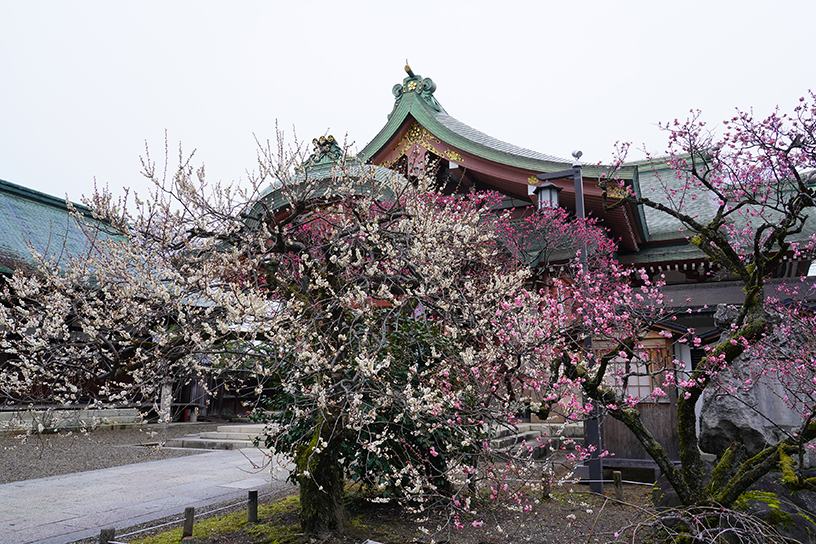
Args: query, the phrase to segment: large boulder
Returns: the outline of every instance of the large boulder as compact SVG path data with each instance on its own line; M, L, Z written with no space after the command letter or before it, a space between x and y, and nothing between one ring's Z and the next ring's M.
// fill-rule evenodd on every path
M786 395L780 383L767 380L756 384L755 371L742 356L726 371L717 378L720 384L742 384L751 379L752 387L710 387L703 393L700 420L700 437L699 444L702 451L720 456L734 442L741 442L745 447L749 456L753 456L769 444L774 444L791 432L795 432L802 424L802 417L782 400ZM722 339L727 336L730 325L736 317L738 309L732 306L719 305L715 314L715 323L723 332ZM783 350L784 340L780 338L777 342ZM773 315L768 318L773 323Z
M816 544L816 492L805 490L792 491L781 483L781 473L776 472L765 475L740 496L732 508L738 515L726 514L725 522L738 528L746 526L739 519L741 515L746 515L765 522L789 542L797 542L805 544ZM658 510L674 512L675 508L681 508L681 504L665 476L661 476L655 484L653 491L653 501ZM679 527L677 521L670 518L666 521L671 528ZM806 477L814 476L814 471L807 471Z
M816 492L803 490L793 492L782 484L780 473L772 473L764 476L752 486L749 491L743 494L735 505L736 509L745 511L769 524L784 537L804 544L816 544Z

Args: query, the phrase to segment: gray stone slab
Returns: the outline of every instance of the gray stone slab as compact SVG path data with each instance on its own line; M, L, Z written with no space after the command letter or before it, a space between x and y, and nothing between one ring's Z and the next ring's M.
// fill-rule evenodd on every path
M257 478L248 478L248 479L237 482L227 484L223 484L222 487L250 490L248 489L257 489L261 487L265 486L269 484L270 480L269 478L265 479Z
M49 510L46 508L29 508L23 513L12 519L7 520L3 520L3 525L14 523L16 527L28 525L34 523L46 525L53 523L57 523L71 519L75 516L63 510Z
M216 503L244 498L248 489L257 489L262 493L272 488L282 488L290 486L281 479L274 480L270 477L265 454L257 449L219 451L193 456L141 463L134 465L0 485L0 544L26 544L30 543L61 544L98 535L101 528L112 526L121 529L169 516L181 516L186 506L204 507Z
M65 506L63 510L74 517L78 517L101 514L109 515L132 507L135 500L142 505L142 498L134 499L133 495L129 494L123 494L123 496L115 498L106 497L104 500L86 500Z
M51 523L34 526L19 527L9 534L0 535L0 544L22 544L37 543L49 541L64 543L68 543L83 537L73 538L69 539L68 535L74 531L60 523Z
M127 521L142 518L146 516L151 516L157 512L163 511L163 507L157 504L153 505L137 504L139 505L121 508L115 510L78 516L61 522L64 526L76 530L108 527L119 524L111 524L111 519L114 518L123 521ZM128 524L133 525L138 522Z

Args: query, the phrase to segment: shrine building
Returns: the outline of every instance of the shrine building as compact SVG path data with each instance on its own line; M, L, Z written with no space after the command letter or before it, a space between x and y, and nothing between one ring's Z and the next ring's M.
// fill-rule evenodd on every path
M535 211L539 205L537 190L547 183L553 183L558 193L558 205L572 213L577 213L575 177L557 177L545 182L541 178L571 174L577 161L526 149L493 138L452 117L433 95L438 86L429 78L423 78L406 66L407 78L393 87L394 105L385 125L358 155L368 163L389 168L410 178L422 174L431 176L449 192L496 191L504 196L500 208L512 210L513 217L520 218ZM605 211L599 181L608 168L582 164L582 187L585 216L598 218L601 225L618 244L617 260L622 263L644 268L655 279L663 274L666 284L664 291L681 306L695 309L695 318L687 321L701 332L713 327L713 314L718 303L741 304L743 295L741 284L711 261L700 249L688 243L690 232L684 231L680 222L664 213L647 207L627 204L612 211ZM626 164L618 174L637 194L647 194L655 200L666 199L663 184L675 178L666 164L643 161ZM812 261L795 259L791 253L773 274L767 290L786 281L797 281L808 273ZM713 216L716 204L701 197L689 209L703 217ZM811 222L801 236L806 237L816 231L816 225Z
M452 117L433 95L438 86L429 78L423 78L406 66L407 78L393 87L394 105L385 125L357 156L370 164L388 168L409 178L428 175L450 194L493 190L504 196L498 208L511 211L513 218L520 219L546 205L552 205L551 197L541 201L546 187L558 195L558 205L577 216L594 217L618 244L617 258L620 263L643 268L655 280L662 277L666 284L662 289L674 307L689 310L678 314L677 320L643 339L650 365L664 365L673 360L679 361L689 370L704 356L704 350L675 342L691 328L705 341L716 341L720 333L713 320L718 304L742 304L744 292L739 281L710 260L706 254L687 241L691 235L677 219L654 209L626 204L611 211L605 210L599 183L608 168L580 164L578 152L572 160L519 147L493 138ZM654 376L639 376L628 383L633 395L645 400L637 405L655 438L663 444L672 458L678 459L674 387L666 398L651 401L650 392L661 385ZM628 163L616 174L637 194L645 194L655 200L667 200L665 183L681 183L665 163L644 161ZM616 453L616 460L603 462L620 467L651 466L647 454L623 425L607 417L603 427L603 446ZM801 282L810 270L811 261L795 259L791 253L773 273L765 292L772 293L785 282ZM709 198L700 198L691 204L690 210L702 217L712 217L717 207ZM800 237L805 238L816 232L816 225L811 220ZM805 280L812 288L816 279L812 276Z

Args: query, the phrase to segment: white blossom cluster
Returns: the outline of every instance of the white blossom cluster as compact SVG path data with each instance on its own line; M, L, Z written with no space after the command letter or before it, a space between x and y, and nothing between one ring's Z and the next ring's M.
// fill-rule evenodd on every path
M526 261L531 251L508 244L518 227L493 207L499 197L490 194L444 195L431 180L381 179L357 163L342 163L328 176L295 169L292 160L261 154L261 169L248 193L205 184L203 170L196 172L184 160L170 179L159 178L148 160L145 173L157 183L151 198L117 203L103 193L92 200L97 222L82 222L90 240L84 255L66 255L61 263L39 261L36 274L14 274L0 292L0 347L4 354L0 386L4 403L25 407L38 404L137 405L168 419L168 407L160 398L169 386L214 379L246 390L272 419L264 445L296 458L295 480L328 494L340 474L373 489L380 498L409 498L415 506L440 498L458 500L479 485L522 508L523 497L501 480L514 465L513 458L498 457L493 439L499 428L512 428L524 412L570 416L587 412L577 391L587 379L586 331L615 345L654 317L647 312L618 312L632 292L616 286L613 297L602 289L630 280L616 268L592 274L567 260L568 279L553 278L543 287ZM549 236L594 249L593 259L603 262L604 234L583 224L572 230L561 216L528 224L525 247L544 247ZM501 458L506 470L485 470ZM535 448L550 453L549 438ZM271 181L273 191L257 190Z

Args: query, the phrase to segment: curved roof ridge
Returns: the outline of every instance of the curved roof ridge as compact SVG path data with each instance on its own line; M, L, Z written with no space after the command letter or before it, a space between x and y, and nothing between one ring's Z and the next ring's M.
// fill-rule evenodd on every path
M540 161L563 163L571 164L570 160L560 157L539 152L508 143L488 135L462 122L446 113L436 113L435 116L440 123L448 129L457 134L473 142L500 152Z
M372 160L397 134L409 116L435 136L464 152L505 165L532 171L551 171L572 163L571 160L517 146L490 136L452 117L433 96L437 86L431 79L415 74L408 65L405 68L408 75L401 84L397 84L391 89L396 101L386 123L379 133L364 147L360 154L366 160Z

